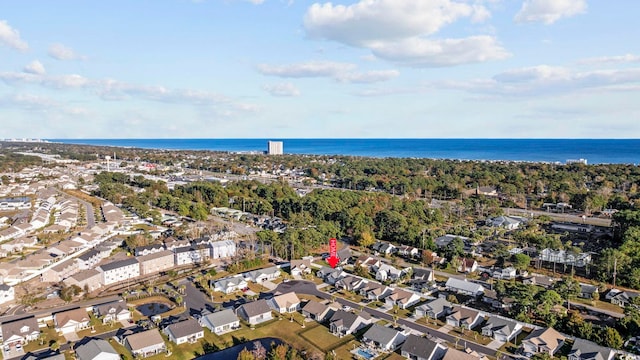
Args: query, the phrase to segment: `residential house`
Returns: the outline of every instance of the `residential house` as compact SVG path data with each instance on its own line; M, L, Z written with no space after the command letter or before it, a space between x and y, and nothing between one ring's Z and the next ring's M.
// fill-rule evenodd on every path
M385 302L387 306L397 306L401 309L405 309L419 302L421 297L414 293L400 288L395 288L390 295L385 298Z
M371 317L365 312L361 312L357 314L351 312L347 312L343 310L337 310L329 320L330 325L329 327L332 334L342 337L353 333L363 328L371 323Z
M290 313L298 311L300 308L300 300L297 296L295 292L291 292L275 296L268 300L269 306L274 310L280 313Z
M433 282L435 279L433 270L424 268L414 267L412 271L412 279L417 280L423 280L429 282Z
M519 228L521 224L526 223L526 218L511 216L497 216L499 217L490 218L486 220L486 225L492 227L498 227L503 228L509 230L514 230Z
M352 255L351 251L349 247L350 246L344 246L343 248L337 251L337 256L340 260L340 264L346 264L350 259Z
M406 272L404 270L398 269L390 265L382 263L375 272L375 276L376 280L381 281L390 281L394 282L399 280Z
M470 238L462 236L453 235L447 234L448 235L441 236L435 239L434 241L437 247L440 248L446 248L453 240L458 239L463 240L461 241L466 242L470 241Z
M162 330L168 337L170 341L179 345L185 343L193 343L204 337L204 330L198 321L194 319L189 319L169 325Z
M292 276L301 276L304 274L310 274L312 271L311 263L311 259L303 259L301 260L291 260L290 265L290 272Z
M318 322L322 322L331 316L334 312L330 306L320 303L314 300L310 300L301 308L301 312L305 317Z
M550 327L548 328L543 328L532 331L522 342L522 351L525 356L529 357L537 353L546 353L552 356L562 347L566 338L554 329Z
M382 263L381 260L375 257L368 256L364 255L365 256L361 256L356 260L356 264L360 266L364 267L370 272L374 272L380 267Z
M365 297L370 300L374 300L378 301L383 299L391 293L391 289L386 286L376 282L370 281L360 288L359 291L360 295Z
M522 330L522 324L510 319L495 316L491 314L482 328L482 333L484 336L491 337L495 340L502 342L508 342L515 338Z
M478 267L478 264L476 260L472 258L461 258L463 259L458 259L460 264L457 269L458 272L468 273L472 273L477 271Z
M556 280L556 279L547 276L539 275L534 274L530 276L523 279L523 284L530 285L535 285L540 286L546 289L548 289L552 288Z
M368 281L362 278L350 275L348 275L336 281L335 286L336 288L343 289L349 291L357 291L361 287L365 285Z
M85 309L82 308L75 309L64 311L54 314L53 318L56 330L64 335L85 329L90 326L90 318Z
M325 266L316 272L316 275L320 278L322 278L324 282L333 285L340 279L347 275L342 270L338 268L334 269L330 267Z
M486 288L483 294L482 301L486 303L491 305L493 308L500 309L505 309L506 305L505 300L508 298L499 299L496 291L494 290L488 290Z
M577 297L588 299L593 299L594 297L599 295L599 291L597 286L595 286L587 284L580 283L580 292Z
M212 287L214 291L222 292L226 294L230 294L236 291L242 290L247 288L248 284L244 277L240 275L233 276L213 281L213 285Z
M495 269L493 272L492 276L495 278L500 279L515 279L516 277L517 272L515 268L513 267L508 267L500 269Z
M181 266L185 265L198 264L204 261L202 254L203 249L199 247L189 246L191 247L182 247L174 249L174 261L176 266Z
M90 269L81 271L63 280L63 282L66 286L70 286L75 285L82 289L86 289L85 288L91 292L102 287L102 273L95 269Z
M458 350L454 348L448 348L444 356L441 360L485 360L488 358L480 355L476 352L467 350L465 351Z
M447 281L445 285L448 290L462 294L474 296L478 296L482 295L485 290L483 286L476 283L470 282L456 278L450 277Z
M263 299L244 304L237 308L236 313L239 317L247 322L252 325L255 325L267 321L271 320L273 318L271 309L268 304L266 300Z
M199 318L198 322L202 327L206 327L212 332L216 334L222 334L237 329L240 325L240 321L238 317L232 309L226 309L221 311L215 312Z
M243 274L246 280L256 283L261 283L267 281L273 280L281 276L281 270L276 266L271 267L247 272Z
M220 241L211 242L210 247L211 245L211 259L216 259L227 258L232 257L236 255L237 248L235 242L231 240L224 240Z
M420 253L419 249L411 246L405 245L401 245L398 249L398 254L399 254L405 257L412 258L419 257Z
M478 311L469 308L458 306L452 307L452 311L446 318L446 323L451 326L463 328L468 329L472 329L478 325L484 320Z
M447 347L427 338L418 336L413 334L409 334L401 348L401 355L406 358L412 360L440 360L445 354Z
M78 268L81 270L85 270L93 268L98 264L101 259L100 254L97 250L92 249L77 257Z
M174 261L174 255L172 251L168 250L162 250L155 252L151 253L137 257L138 261L140 265L140 271L141 275L145 275L154 274L172 269L175 266Z
M15 291L13 287L5 284L0 284L0 304L3 304L14 300L15 298Z
M568 360L609 360L613 359L615 355L615 351L613 349L601 346L589 341L580 338L576 338L572 347L568 355Z
M125 301L114 301L106 304L98 305L94 307L94 312L97 317L102 319L103 324L131 319L132 315Z
M93 338L85 341L75 347L75 358L79 360L120 360L120 355L107 340Z
M611 303L619 306L624 308L625 307L632 303L633 298L640 296L640 293L636 293L627 291L621 291L623 292L618 292L614 295L610 297L610 299Z
M24 345L31 341L38 339L40 332L37 320L34 316L24 318L5 322L0 325L0 329L3 341L2 343L4 347L8 346L12 348L19 344L20 345Z
M427 303L419 306L415 308L415 318L429 317L433 319L437 319L448 315L452 310L452 304L444 298L438 298Z
M363 343L382 351L393 351L406 340L407 335L404 331L400 331L391 327L387 327L376 324L374 324L363 334L362 341Z
M132 353L134 357L149 357L166 351L166 345L160 333L156 327L152 329L129 335L124 340L124 346Z
M79 272L78 263L75 261L64 261L44 271L41 275L41 282L53 282L57 283L62 281L66 278Z
M134 251L136 257L144 256L159 252L166 250L164 244L154 244L136 247Z
M372 249L380 253L387 255L393 254L393 253L397 252L398 248L389 242L377 241L372 245Z
M128 258L123 260L115 261L102 265L97 268L102 274L102 284L106 286L116 283L125 283L140 276L140 265L137 258Z

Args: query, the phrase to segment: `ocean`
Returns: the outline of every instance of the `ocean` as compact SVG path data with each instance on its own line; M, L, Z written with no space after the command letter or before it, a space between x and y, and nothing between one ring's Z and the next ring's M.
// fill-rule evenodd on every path
M640 164L640 139L47 139L48 141L72 144L84 144L102 146L131 147L151 149L227 151L232 152L261 152L266 150L268 140L283 141L284 154L335 155L342 155L384 158L418 158L476 160L497 160L564 163L568 161L584 159L590 164Z

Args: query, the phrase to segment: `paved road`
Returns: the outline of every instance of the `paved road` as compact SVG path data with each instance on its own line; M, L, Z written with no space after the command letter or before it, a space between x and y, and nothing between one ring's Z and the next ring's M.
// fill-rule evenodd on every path
M452 335L400 318L397 323L411 329L416 330L424 334L431 335L444 340L452 344L458 343L461 344L466 344L466 347L483 354L495 356L497 351L490 348L474 342L464 340ZM294 280L280 284L274 291L279 291L283 293L293 291L300 293L312 295L329 300L332 296L324 292L318 290L313 282L298 280ZM388 321L394 321L393 316L384 312L366 307L363 310L369 314L378 318L384 319ZM360 309L360 304L341 298L336 298L337 302L342 305L346 305L356 309Z
M87 230L92 228L96 224L95 219L93 207L91 204L85 201L70 194L58 190L58 191L61 195L66 197L70 197L74 199L85 206L86 218L87 224L86 228Z

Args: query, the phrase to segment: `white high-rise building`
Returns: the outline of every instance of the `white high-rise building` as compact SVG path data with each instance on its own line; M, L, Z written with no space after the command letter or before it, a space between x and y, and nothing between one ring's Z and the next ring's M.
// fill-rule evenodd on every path
M268 141L268 149L267 153L270 155L282 155L283 153L283 142L281 141Z

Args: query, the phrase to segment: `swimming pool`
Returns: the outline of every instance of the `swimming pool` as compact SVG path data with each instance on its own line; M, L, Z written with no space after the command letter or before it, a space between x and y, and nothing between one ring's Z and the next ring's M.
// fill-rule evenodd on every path
M357 354L362 357L368 360L369 360L375 357L375 354L372 353L366 350L360 349L358 349Z

